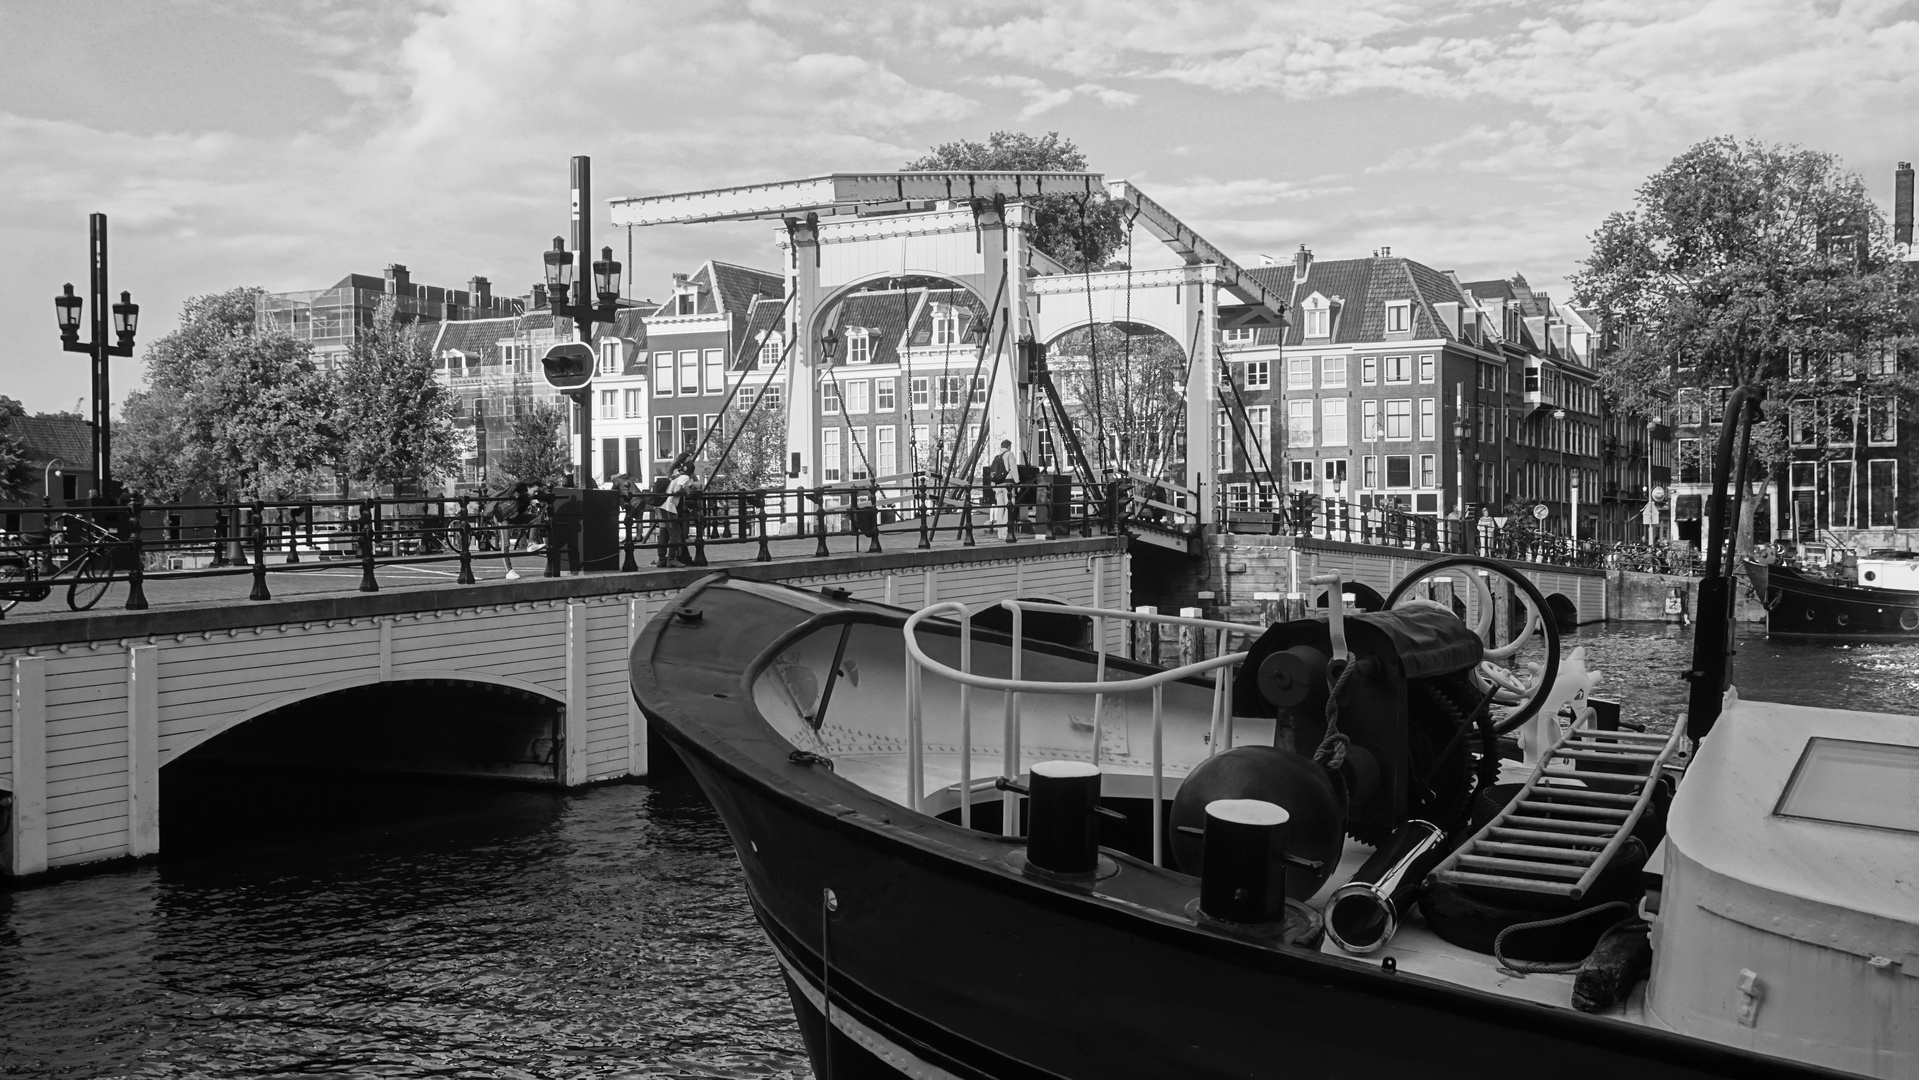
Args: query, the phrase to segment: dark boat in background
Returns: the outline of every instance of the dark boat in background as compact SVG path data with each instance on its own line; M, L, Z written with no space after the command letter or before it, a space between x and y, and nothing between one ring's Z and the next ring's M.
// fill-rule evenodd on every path
M1756 413L1740 390L1727 405L1686 728L1669 735L1599 728L1577 652L1563 665L1542 596L1516 574L1532 613L1503 646L1403 582L1384 612L1236 628L1251 644L1171 671L1021 637L1021 604L1011 600L1012 634L976 630L964 604L938 604L917 612L714 575L687 589L646 627L632 649L632 690L649 720L691 769L731 834L753 908L774 948L817 1076L946 1078L1531 1077L1603 1078L1909 1076L1919 1073L1919 803L1919 718L1741 702L1728 683L1733 558L1724 537L1730 436ZM1488 590L1481 559L1429 563ZM1539 668L1516 663L1535 629L1546 638ZM1525 763L1502 763L1498 737L1515 732ZM1053 608L1103 621L1131 613ZM1489 590L1474 610L1503 609Z
M1815 575L1793 567L1747 561L1744 571L1767 611L1767 633L1772 636L1833 638L1838 640L1919 639L1919 591L1851 583L1839 578ZM1879 576L1879 570L1868 567L1859 572Z

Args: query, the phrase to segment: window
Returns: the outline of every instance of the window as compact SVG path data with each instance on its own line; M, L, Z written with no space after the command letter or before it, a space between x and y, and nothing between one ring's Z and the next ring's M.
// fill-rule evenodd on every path
M871 337L866 329L848 329L845 340L846 350L846 362L852 364L866 364L872 362Z
M987 387L986 376L976 376L973 380L973 390L971 399L972 403L977 404L983 403L986 399Z
M1897 443L1897 417L1896 404L1891 398L1871 398L1868 404L1868 422L1867 441L1870 446L1891 446Z
M644 391L637 389L625 389L624 394L624 416L628 418L638 418L643 416L645 410Z
M1434 488L1438 486L1437 471L1437 456L1430 454L1420 455L1420 477L1419 486L1425 488Z
M1421 398L1419 402L1419 438L1423 440L1433 440L1437 439L1436 398Z
M1898 355L1896 350L1889 346L1883 346L1868 354L1866 361L1866 371L1869 376L1888 376L1898 374Z
M1320 358L1320 375L1322 388L1335 389L1344 389L1347 385L1347 357L1342 356L1325 356Z
M1229 345L1248 345L1254 342L1256 334L1254 329L1249 327L1240 327L1224 330L1224 342Z
M865 380L849 380L843 384L845 412L850 415L863 415L869 413L869 382Z
M942 408L957 408L962 404L965 384L965 376L940 376L939 381L938 405Z
M618 375L622 373L622 342L617 339L601 342L598 371L599 375Z
M823 482L838 482L841 478L841 428L829 426L822 429L821 434L822 443L821 460Z
M898 463L897 430L892 424L875 428L875 455L874 466L879 476L893 476L899 472Z
M508 342L500 342L499 346L502 363L507 373L518 373L519 365L521 359L519 345Z
M1313 401L1288 401L1288 447L1310 447L1313 442Z
M889 378L874 380L875 398L875 411L882 412L892 412L896 410L896 380Z
M1825 406L1830 418L1829 445L1840 447L1849 447L1854 444L1856 437L1857 420L1855 399L1850 396L1842 396L1829 399Z
M930 403L930 379L926 377L915 377L910 380L910 403L912 408L921 408L928 407Z
M959 322L957 310L949 307L941 308L936 306L932 324L932 344L936 346L951 346L957 344L959 339Z
M602 439L600 477L611 477L620 473L620 441L616 439Z
M1385 402L1385 413L1384 436L1386 440L1408 440L1412 437L1411 422L1411 409L1412 403L1410 399L1390 399Z
M1289 462L1289 482L1295 485L1310 486L1314 479L1314 462L1310 460L1300 460L1296 459Z
M866 428L862 427L847 428L849 451L847 457L850 479L857 481L870 479L872 475L870 471L872 465Z
M671 352L655 352L654 357L654 370L653 379L655 396L672 397L675 390L675 354Z
M1703 423L1703 405L1699 391L1695 389L1680 389L1676 394L1677 408L1677 424L1684 426L1695 426Z
M1326 459L1323 464L1323 479L1343 485L1347 479L1347 461L1343 459Z
M1362 404L1362 441L1369 442L1377 441L1380 437L1380 425L1379 402L1375 400L1363 400Z
M760 391L763 400L762 411L767 412L778 412L782 404L782 388L779 384L768 383Z
M655 417L654 437L655 457L664 460L673 456L674 436L674 418L669 416Z
M932 448L929 443L930 435L930 426L923 424L916 424L911 427L910 437L914 469L923 469L930 461L932 456Z
M701 433L699 416L690 414L679 417L680 453L684 455L690 454L699 443Z
M1423 383L1434 383L1436 379L1436 360L1433 354L1421 354L1418 359L1419 381Z
M1303 335L1308 338L1324 338L1330 336L1330 310L1323 298L1315 296L1308 299L1303 307L1304 321Z
M1494 419L1494 407L1486 405L1478 405L1476 409L1477 415L1477 439L1482 442L1492 442L1496 440L1497 429Z
M625 450L626 472L632 478L637 480L644 477L644 464L642 439L638 437L630 437L625 439Z
M1410 304L1406 302L1388 302L1385 307L1385 314L1386 320L1385 329L1387 333L1405 333L1410 331Z
M1919 806L1911 795L1919 785L1919 747L1824 737L1810 737L1775 808L1775 815L1919 834Z
M1253 465L1262 459L1269 468L1275 457L1270 439L1271 429L1271 410L1269 406L1250 406L1245 409L1249 443L1254 447L1247 452Z
M697 396L700 391L700 352L692 350L679 352L679 395L684 396Z
M1348 444L1347 411L1347 401L1342 398L1321 399L1321 444L1327 446L1344 446Z
M1379 358L1372 356L1368 356L1361 359L1361 385L1375 385L1378 381Z
M838 385L834 380L830 379L820 384L821 410L823 414L836 415L841 412L841 405Z
M1789 421L1790 443L1795 446L1814 446L1817 440L1816 419L1817 413L1816 402L1810 399L1796 399L1789 404Z
M1868 528L1890 527L1897 525L1897 507L1896 461L1889 459L1875 459L1867 462L1868 489Z
M770 366L778 363L784 351L782 335L776 331L768 331L755 360L754 366L765 365Z
M1856 493L1854 489L1854 469L1852 461L1836 461L1830 463L1828 495L1829 523L1832 528L1851 528L1857 525L1853 512L1856 501Z
M1366 489L1375 489L1379 486L1378 465L1378 457L1369 455L1362 458L1362 487Z
M602 390L599 395L599 409L598 418L603 419L616 419L618 415L617 407L618 397L617 392L613 390Z
M1265 389L1270 387L1270 362L1261 360L1245 362L1243 383L1246 389Z
M736 399L738 406L744 409L752 406L758 394L758 388L748 385L742 385L738 391Z
M1388 488L1411 488L1411 467L1412 459L1410 455L1390 455L1385 458L1386 484Z
M1311 389L1313 385L1313 357L1292 357L1287 359L1287 379L1286 388L1290 390L1301 389Z
M1410 356L1390 356L1384 358L1384 382L1388 384L1400 384L1412 382Z
M705 391L710 394L722 394L726 391L725 380L725 351L720 349L707 349L703 354L705 373Z

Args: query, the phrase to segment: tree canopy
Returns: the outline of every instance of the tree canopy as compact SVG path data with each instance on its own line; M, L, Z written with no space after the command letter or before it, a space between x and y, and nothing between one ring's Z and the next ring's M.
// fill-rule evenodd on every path
M1156 330L1130 335L1118 326L1104 324L1068 332L1049 347L1066 408L1073 414L1085 450L1094 468L1115 467L1135 476L1158 476L1182 457L1181 437L1185 430L1184 381L1187 370L1185 350L1170 337Z
M15 502L25 498L32 481L32 470L29 464L25 444L9 432L0 431L0 500Z
M1911 397L1913 379L1899 370L1898 351L1909 343L1910 318L1901 312L1899 264L1892 261L1889 231L1862 180L1833 155L1792 146L1718 137L1692 146L1639 187L1633 208L1612 213L1591 237L1592 252L1572 279L1577 301L1597 308L1613 348L1603 375L1608 393L1625 407L1653 416L1666 413L1680 393L1758 384L1776 401L1827 395L1867 377L1889 394ZM1776 408L1759 442L1764 458L1783 457L1785 408Z
M1100 193L1084 200L1064 195L1028 199L1037 219L1027 238L1035 247L1073 271L1104 268L1126 240L1126 215L1122 206ZM1014 131L995 131L983 142L959 139L932 147L927 154L904 165L910 171L977 170L1038 171L1087 171L1087 159L1074 142L1052 131L1041 137Z
M458 465L460 442L454 425L456 397L439 381L428 335L419 326L400 322L393 302L383 302L370 325L359 329L337 374L337 411L331 423L347 476L376 486L402 483L447 474Z
M526 397L513 401L507 441L497 468L508 486L515 482L554 482L573 468L565 437L566 413L562 406L546 400Z
M716 455L732 443L730 452L710 470L704 482L705 489L716 491L742 491L778 487L784 480L786 465L787 414L783 403L754 402L742 403L736 400L725 415L723 431L714 433L711 450Z

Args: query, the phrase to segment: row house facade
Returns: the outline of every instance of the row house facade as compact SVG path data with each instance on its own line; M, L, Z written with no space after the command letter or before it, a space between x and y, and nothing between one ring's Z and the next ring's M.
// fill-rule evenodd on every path
M393 263L381 277L351 273L328 289L265 293L256 297L256 323L260 328L282 331L311 344L317 362L329 367L346 353L360 330L370 327L381 304L392 302L401 321L428 325L473 320L511 318L528 310L525 298L495 296L487 277L474 276L463 290L414 282L406 265Z
M1228 331L1223 335L1224 405L1214 436L1220 451L1220 483L1230 507L1260 509L1270 504L1270 484L1329 499L1443 517L1503 516L1517 507L1545 504L1549 530L1569 531L1578 490L1579 535L1593 537L1601 519L1601 404L1593 362L1594 337L1520 280L1471 283L1386 251L1360 259L1316 260L1304 246L1289 265L1254 270L1268 288L1291 297L1289 327ZM1272 476L1258 468L1262 450Z

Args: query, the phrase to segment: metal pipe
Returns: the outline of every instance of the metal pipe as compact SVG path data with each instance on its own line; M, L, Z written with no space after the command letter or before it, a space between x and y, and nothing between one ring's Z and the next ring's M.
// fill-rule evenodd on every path
M1004 694L1002 776L1005 780L1016 781L1020 774L1020 747L1021 723L1019 690L1008 687ZM1021 681L1023 667L1023 631L1022 612L1019 604L1003 602L1002 606L1010 608L1012 616L1012 640L1010 660L1010 682L1015 686ZM1002 794L1002 836L1019 836L1017 822L1018 799L1015 793L1008 791Z
M1152 796L1153 829L1152 840L1152 857L1155 866L1163 866L1164 831L1165 823L1162 805L1163 801L1163 684L1155 684L1152 689L1152 735L1153 743L1152 776L1153 787Z

